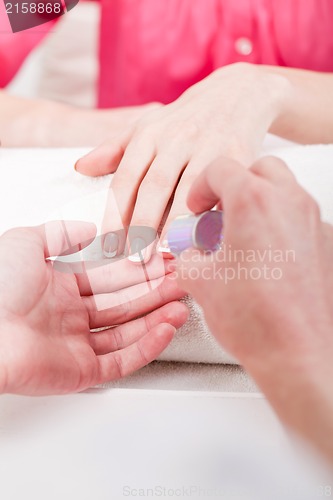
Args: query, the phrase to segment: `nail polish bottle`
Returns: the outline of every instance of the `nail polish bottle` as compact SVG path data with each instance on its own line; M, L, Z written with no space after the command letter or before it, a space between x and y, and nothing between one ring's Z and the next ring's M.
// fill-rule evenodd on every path
M223 215L222 211L218 210L211 210L198 215L189 215L177 217L171 224L167 233L166 238L162 246L157 249L163 254L178 255L188 248L194 247L204 252L213 252L219 249L222 241Z

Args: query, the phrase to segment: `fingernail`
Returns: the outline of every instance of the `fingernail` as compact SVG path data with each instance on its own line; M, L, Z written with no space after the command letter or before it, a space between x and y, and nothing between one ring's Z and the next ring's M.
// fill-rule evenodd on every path
M130 246L130 254L128 258L131 262L136 262L134 263L143 262L145 257L146 243L142 238L136 237L138 238L133 239Z
M103 252L105 257L110 258L114 258L117 254L119 242L119 238L117 234L115 233L108 233L105 237L103 248Z

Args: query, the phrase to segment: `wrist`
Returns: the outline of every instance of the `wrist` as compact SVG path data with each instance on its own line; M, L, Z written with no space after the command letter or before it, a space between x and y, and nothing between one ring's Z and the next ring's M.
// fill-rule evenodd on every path
M215 84L216 92L221 107L221 111L228 119L225 125L236 123L237 127L229 135L239 142L239 149L247 152L244 164L250 166L257 157L261 149L266 134L274 129L276 123L286 112L292 91L291 84L286 76L277 72L274 68L246 63L236 63L217 70L209 76ZM225 99L225 95L229 95L229 104Z
M287 132L290 127L290 115L292 112L295 100L297 97L297 92L293 80L290 76L289 70L285 68L269 66L262 66L261 69L266 74L267 82L271 81L272 87L272 92L271 97L274 104L273 117L269 128L269 132L281 136L288 136Z
M255 70L257 71L257 84L261 98L264 103L265 114L267 122L267 131L271 133L275 126L275 125L287 111L292 92L292 84L285 75L280 73L274 67L266 66L255 66Z
M229 76L234 85L238 85L240 90L243 91L251 102L251 107L255 102L255 113L261 112L264 113L268 121L272 123L283 113L284 113L292 94L292 84L284 72L275 67L240 62L232 64L215 70L208 78L219 80L224 79Z

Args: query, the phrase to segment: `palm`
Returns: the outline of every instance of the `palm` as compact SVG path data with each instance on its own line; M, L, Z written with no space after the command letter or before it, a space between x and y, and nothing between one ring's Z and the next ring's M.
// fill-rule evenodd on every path
M0 249L0 266L1 293L6 326L0 333L0 342L7 373L7 382L11 391L29 394L65 393L84 389L97 383L123 376L155 358L171 339L173 329L168 325L160 325L165 321L178 326L185 320L186 313L180 304L172 303L149 315L150 321L143 318L119 325L122 312L122 305L98 312L94 306L94 297L86 292L82 293L82 287L73 273L56 271L51 262L45 261L45 252L39 234L30 230L16 230L5 235ZM151 309L180 296L176 284L164 301L156 290L152 292ZM130 320L147 312L147 299L143 297L135 302ZM118 323L117 327L101 333L91 333L90 329ZM80 234L81 240L87 240L87 235ZM159 335L150 333L159 328ZM174 320L168 320L173 310Z

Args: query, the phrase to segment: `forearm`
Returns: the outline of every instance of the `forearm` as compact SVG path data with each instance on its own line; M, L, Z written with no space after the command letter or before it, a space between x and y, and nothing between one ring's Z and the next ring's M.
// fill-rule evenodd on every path
M28 99L12 96L0 91L0 135L1 145L5 147L68 147L97 146L110 135L119 133L122 129L126 130L133 123L145 113L159 104L153 103L148 105L108 110L97 110L85 109L41 99Z
M327 73L321 73L296 69L279 67L271 67L265 66L265 71L285 77L289 84L289 91L285 93L280 105L280 108L275 119L272 123L270 128L270 132L290 140L301 143L328 143L333 142L333 74Z
M332 387L333 373L333 368L330 355L327 360L308 357L308 363L297 359L298 353L294 353L282 356L275 352L271 359L264 362L258 360L255 367L252 363L248 370L254 378L261 389L265 394L283 423L311 444L333 464L333 391ZM302 359L302 353L298 354Z
M27 99L9 95L5 92L0 92L0 133L1 145L5 147L56 146L60 146L65 145L68 124L67 115L67 107L59 104L37 99ZM60 126L62 122L62 130Z

